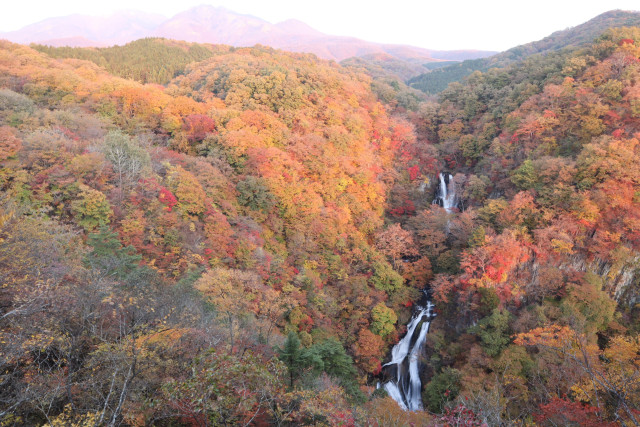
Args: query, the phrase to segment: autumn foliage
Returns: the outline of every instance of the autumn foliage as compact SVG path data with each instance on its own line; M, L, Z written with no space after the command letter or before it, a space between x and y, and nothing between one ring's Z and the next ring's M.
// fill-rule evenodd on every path
M612 29L584 49L531 57L508 67L475 73L444 91L439 98L406 110L385 100L377 82L356 68L263 47L235 49L153 40L113 51L77 51L27 47L0 40L0 356L0 424L191 425L529 425L639 425L638 270L640 255L640 34L637 28ZM392 375L382 368L424 291L436 304L424 354L418 356L425 407L439 414L404 412L374 384ZM153 76L124 66L133 58L117 59L114 52L138 52L140 45L150 49ZM458 200L450 212L433 202L441 171ZM172 52L177 56L169 74L158 62ZM116 76L95 64L102 59Z

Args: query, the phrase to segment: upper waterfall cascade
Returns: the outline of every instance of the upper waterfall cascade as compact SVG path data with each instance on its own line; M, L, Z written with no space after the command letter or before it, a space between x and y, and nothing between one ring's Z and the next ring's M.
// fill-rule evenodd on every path
M452 174L439 173L439 182L438 191L435 200L432 202L438 204L444 208L449 214L453 209L457 207L458 201L454 180Z

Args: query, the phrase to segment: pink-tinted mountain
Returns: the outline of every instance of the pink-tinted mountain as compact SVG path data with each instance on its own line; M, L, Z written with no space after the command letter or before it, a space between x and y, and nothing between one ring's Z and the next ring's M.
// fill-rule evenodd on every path
M289 20L274 24L260 18L234 12L224 8L202 5L180 13L168 19L160 15L134 11L119 12L107 17L75 15L47 19L12 32L0 33L0 37L23 44L36 43L54 46L99 47L121 44L145 37L162 37L193 42L249 46L260 44L289 51L314 53L320 57L339 61L350 57L380 54L387 54L402 60L431 61L444 59L451 60L462 60L489 56L495 52L469 50L449 51L437 51L411 46L374 43L350 37L327 35L298 20Z

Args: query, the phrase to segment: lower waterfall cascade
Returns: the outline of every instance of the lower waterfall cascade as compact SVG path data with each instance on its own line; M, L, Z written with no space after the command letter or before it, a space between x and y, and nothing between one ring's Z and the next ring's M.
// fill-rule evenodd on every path
M421 395L421 383L419 375L419 358L423 350L431 319L436 315L432 312L434 305L428 300L425 306L418 306L416 311L407 326L407 334L392 348L392 360L382 367L389 369L395 367L395 378L385 383L383 387L387 392L399 405L404 410L414 411L423 409ZM419 332L415 332L420 324Z

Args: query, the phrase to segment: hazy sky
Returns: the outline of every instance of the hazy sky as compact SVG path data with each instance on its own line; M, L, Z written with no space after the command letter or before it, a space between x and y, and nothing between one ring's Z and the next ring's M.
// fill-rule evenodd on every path
M601 13L611 9L640 10L640 0L526 0L389 0L385 1L339 0L181 0L177 1L139 0L113 0L105 1L77 0L15 1L7 0L0 14L0 31L11 31L46 18L76 13L102 16L123 9L133 9L163 14L168 17L194 6L205 3L225 7L234 11L253 15L274 23L291 18L296 18L327 34L354 36L369 41L406 44L435 49L470 48L492 50L503 50L524 43L540 39L554 31L577 25Z

